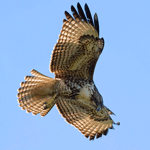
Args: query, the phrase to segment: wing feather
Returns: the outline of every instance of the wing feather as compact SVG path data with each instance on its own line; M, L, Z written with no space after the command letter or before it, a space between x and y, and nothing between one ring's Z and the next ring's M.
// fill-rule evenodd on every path
M96 137L97 138L101 137L102 133L104 135L106 135L108 131L108 129L112 127L113 121L110 117L103 119L99 113L95 111L95 108L89 105L78 100L68 99L60 99L56 104L58 109L60 113L66 120L66 121L74 126L86 137L91 137L88 139L92 140Z
M97 31L99 35L99 23L97 14L95 12L94 19L95 28Z
M66 19L68 20L63 20L63 24L61 32L58 39L57 43L54 48L50 65L50 70L55 73L55 77L58 78L65 78L69 76L72 76L80 78L92 79L93 77L94 70L96 63L103 48L103 46L104 42L98 38L99 36L97 30L98 23L98 18L96 18L95 25L93 25L90 11L86 3L85 7L86 15L85 17L85 15L82 8L80 4L78 2L77 6L78 10L78 13L74 6L70 6L73 13L74 18L66 11L65 10ZM98 51L98 48L100 44L101 46L101 51ZM87 21L87 17L89 20L91 21Z
M86 15L88 19L88 22L93 26L94 26L92 16L89 8L87 4L85 4L85 9Z
M73 15L76 21L81 21L80 17L74 6L72 4L71 9L72 13L73 11Z
M87 21L87 20L84 13L82 8L80 4L81 3L77 3L77 6L79 14L82 20L83 19L86 23Z

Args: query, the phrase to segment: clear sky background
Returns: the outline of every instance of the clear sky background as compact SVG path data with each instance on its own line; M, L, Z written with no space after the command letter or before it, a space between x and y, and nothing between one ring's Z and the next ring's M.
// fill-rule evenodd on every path
M17 90L26 75L30 75L30 70L35 69L48 76L53 77L55 75L49 72L49 63L53 48L57 41L62 25L62 21L65 17L63 12L66 10L71 13L70 6L74 4L75 8L78 1L70 0L0 0L0 86L0 112L1 116L0 123L0 150L7 150L81 150L85 149L89 150L93 149L98 150L146 150L150 149L150 131L149 127L150 123L150 118L149 114L150 110L150 0L105 0L80 0L82 8L86 2L94 16L95 11L98 14L100 26L100 37L104 37L105 41L105 47L98 61L94 75L94 80L96 85L103 97L105 105L109 108L117 115L112 117L115 122L121 121L121 126L115 126L115 130L109 130L108 135L101 138L90 141L83 136L79 131L65 121L58 112L55 106L46 117L34 116L22 110L18 107L17 98Z

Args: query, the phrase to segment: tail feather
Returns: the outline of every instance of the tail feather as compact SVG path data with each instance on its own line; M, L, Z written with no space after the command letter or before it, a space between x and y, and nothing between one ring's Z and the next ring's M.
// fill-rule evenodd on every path
M22 87L18 89L18 93L19 91L18 96L18 97L22 94L20 93L27 92L35 87L37 85L24 86L23 84Z
M36 76L50 80L51 79L53 79L49 77L44 75L37 71L33 69L32 71L31 69L31 74L35 76Z
M34 76L26 76L25 79L26 81L30 81L34 83L40 82L38 83L42 82L43 83L44 82L45 83L49 82L52 78L47 79L47 78L38 77Z
M17 95L19 104L21 104L18 106L22 107L23 110L27 110L28 113L32 112L34 114L32 115L37 115L39 112L41 116L45 116L51 109L55 104L53 100L51 102L51 99L53 99L53 96L55 93L56 95L55 90L58 80L48 77L40 73L35 70L33 70L32 69L31 74L35 76L26 76L25 79L26 81L21 83L21 87L18 89L18 93ZM50 102L51 103L51 107L46 107L48 108L44 109L46 106L47 102L48 102L50 106Z
M45 102L49 100L49 98L45 98L47 99L42 99L38 101L37 100L35 104L34 102L32 106L30 106L30 109L29 107L28 111L33 113L33 115L37 115L39 113L44 111L45 112L44 110ZM47 110L49 110L48 113L50 111L49 107Z

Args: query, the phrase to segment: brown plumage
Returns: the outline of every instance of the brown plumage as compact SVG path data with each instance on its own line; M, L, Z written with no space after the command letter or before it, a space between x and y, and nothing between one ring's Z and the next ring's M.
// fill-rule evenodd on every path
M109 116L114 113L105 106L104 106L102 97L98 91L94 83L93 79L93 75L96 63L102 51L104 46L104 42L103 38L99 38L99 27L98 18L96 14L94 16L94 22L93 22L89 8L87 4L85 4L85 8L86 16L80 4L77 4L78 12L72 5L71 8L74 17L72 17L66 10L65 13L67 20L64 19L62 29L58 39L57 43L54 48L51 60L50 67L51 72L55 73L55 79L46 76L34 70L30 71L33 76L26 76L25 79L26 81L21 83L21 88L18 89L18 101L23 110L27 110L27 112L31 112L36 116L39 112L41 116L45 116L52 108L56 104L57 107L62 116L66 119L67 122L73 125L77 128L88 138L92 141L95 137L98 138L107 134L108 130L113 128L114 121Z

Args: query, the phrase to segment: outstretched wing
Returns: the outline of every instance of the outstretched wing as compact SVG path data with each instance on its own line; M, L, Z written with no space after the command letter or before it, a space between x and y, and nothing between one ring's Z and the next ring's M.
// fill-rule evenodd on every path
M65 10L65 13L67 20L64 19L63 22L64 22L62 28L58 41L54 48L50 65L50 71L55 73L55 77L58 78L63 78L67 77L72 76L80 78L91 79L93 78L94 69L97 61L102 51L104 45L104 41L103 38L99 39L99 27L98 18L96 14L94 16L94 24L93 22L89 8L87 4L85 4L85 7L86 17L79 3L77 5L78 11L73 7L75 6L71 6L71 9L73 13L74 18L67 12Z
M76 127L81 133L85 135L86 138L90 137L90 140L93 140L95 137L98 138L102 136L102 134L105 135L107 134L108 130L113 128L113 120L110 118L109 113L107 117L103 114L104 112L95 111L95 108L92 108L92 106L84 103L83 102L78 100L62 99L63 100L59 100L56 105L59 111L66 120L69 123Z

